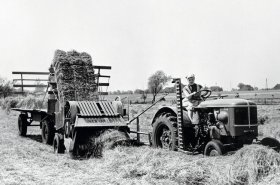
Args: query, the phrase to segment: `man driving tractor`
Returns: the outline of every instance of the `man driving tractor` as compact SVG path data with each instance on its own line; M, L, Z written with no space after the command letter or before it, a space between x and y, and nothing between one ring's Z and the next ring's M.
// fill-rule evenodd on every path
M186 77L188 81L188 85L187 85L183 88L183 92L185 96L185 97L183 101L183 106L187 109L189 118L193 124L198 124L199 120L198 114L195 112L194 111L194 107L198 106L201 103L202 99L200 93L200 91L202 87L201 85L195 83L195 76L196 75L192 74Z

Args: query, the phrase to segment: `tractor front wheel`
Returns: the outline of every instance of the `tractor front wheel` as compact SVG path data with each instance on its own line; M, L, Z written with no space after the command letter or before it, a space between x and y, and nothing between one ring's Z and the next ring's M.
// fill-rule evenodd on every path
M42 139L43 143L47 144L51 144L49 145L53 144L54 134L55 136L55 131L54 127L52 123L46 119L42 122L42 127L41 131Z
M222 143L220 142L222 141L217 140L213 140L209 142L208 142L206 146L205 145L204 155L209 156L219 156L224 154L224 148Z
M20 136L26 136L27 130L27 123L28 125L27 119L27 115L25 114L20 114L18 118L18 132Z
M280 151L280 142L276 139L272 137L267 137L263 138L260 142L261 145L270 147L271 148L275 150L276 151Z
M65 152L64 139L62 134L56 133L54 137L53 146L55 155L56 154L63 154Z
M152 140L152 145L155 147L157 147L169 150L177 150L177 143L178 143L176 138L177 136L177 132L176 123L177 122L173 121L177 119L173 116L168 116L166 113L165 115L159 116L155 121L153 125Z

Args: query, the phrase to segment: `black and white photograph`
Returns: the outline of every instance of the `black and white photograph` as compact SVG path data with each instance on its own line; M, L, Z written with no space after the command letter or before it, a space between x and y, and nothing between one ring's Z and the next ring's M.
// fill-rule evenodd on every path
M280 185L280 4L279 0L19 0L0 0L0 185Z

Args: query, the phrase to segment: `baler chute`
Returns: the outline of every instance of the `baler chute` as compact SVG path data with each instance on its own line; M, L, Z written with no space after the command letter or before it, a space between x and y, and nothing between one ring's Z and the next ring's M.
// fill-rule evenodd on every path
M90 144L93 144L95 139L104 131L110 129L115 129L125 133L129 132L127 125L125 121L120 114L116 112L111 102L105 101L68 101L65 105L65 116L64 133L65 137L71 139L69 150L73 156L82 156L91 151L87 151L92 147L87 146Z

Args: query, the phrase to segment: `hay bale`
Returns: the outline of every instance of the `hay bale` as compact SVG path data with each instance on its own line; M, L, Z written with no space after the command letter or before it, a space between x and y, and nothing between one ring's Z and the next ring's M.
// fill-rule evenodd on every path
M69 56L75 57L79 57L80 55L80 53L74 50L70 50L72 51L68 51L67 54Z
M55 53L53 67L54 65L57 83L57 87L59 92L59 96L62 104L64 101L75 100L96 100L96 96L93 97L93 95L89 96L89 92L96 92L97 88L95 82L94 70L92 64L92 59L90 55L84 52L80 53L74 50L66 52L58 49Z
M54 56L53 62L53 66L56 66L56 63L60 60L62 60L66 58L67 57L67 53L64 51L60 50L56 50Z
M59 95L60 102L63 103L66 101L72 101L76 100L76 98L75 91L61 91Z
M86 52L82 52L81 54L80 52L80 56L83 62L86 62L84 63L88 66L92 66L92 60L91 56L87 53Z

